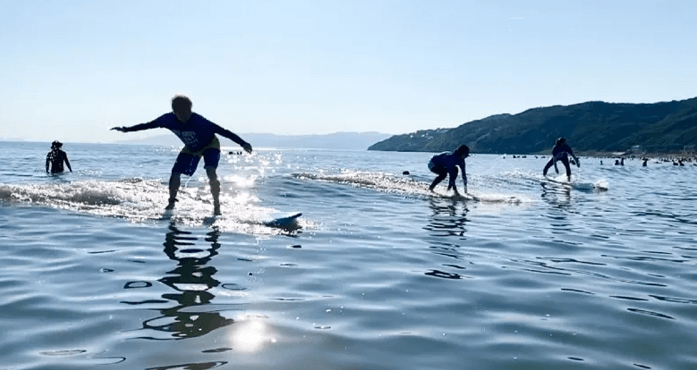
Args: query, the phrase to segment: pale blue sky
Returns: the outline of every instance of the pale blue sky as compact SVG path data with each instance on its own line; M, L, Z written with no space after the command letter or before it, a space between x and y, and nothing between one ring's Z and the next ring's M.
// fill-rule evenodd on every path
M530 108L595 100L636 103L686 99L697 96L696 0L571 1L445 1L342 1L324 0L292 1L190 1L168 0L118 1L0 0L0 138L68 142L105 142L168 133L162 129L124 135L107 128L149 121L170 110L169 101L176 92L191 96L195 111L236 133L308 134L347 131L411 132L420 129L457 126L468 121L502 113L518 113Z

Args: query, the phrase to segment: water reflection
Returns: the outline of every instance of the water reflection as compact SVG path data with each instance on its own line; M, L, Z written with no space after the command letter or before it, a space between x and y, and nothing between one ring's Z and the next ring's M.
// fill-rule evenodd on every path
M550 184L546 184L541 182L542 189L542 193L541 198L548 203L553 206L557 208L564 209L570 207L571 203L571 188L567 186L561 186L556 184L552 185Z
M206 370L211 369L225 365L229 362L226 361L221 361L217 362L192 363L170 366L146 368L145 370Z
M466 229L466 225L469 221L467 218L468 209L465 202L448 199L430 199L429 203L432 213L429 219L429 223L424 228L432 236L441 237L446 236L464 236Z
M169 272L158 281L172 288L176 292L163 294L164 302L176 302L173 307L158 310L162 315L143 322L143 329L166 333L166 337L140 337L145 339L162 340L175 340L202 336L216 329L227 326L232 324L235 320L223 317L220 313L210 309L210 303L216 297L209 291L221 284L214 277L217 271L215 267L207 265L217 253L221 245L218 241L220 233L216 228L206 234L206 248L200 248L196 246L197 238L189 232L181 230L172 222L166 235L164 245L164 253L172 260L177 262L177 267Z
M423 273L427 276L443 279L452 279L456 280L464 278L461 274L466 268L461 265L461 261L454 264L452 260L462 260L463 257L460 245L460 240L464 240L467 224L469 221L467 217L468 210L466 202L449 199L430 199L429 204L432 212L427 225L423 228L428 231L430 236L436 238L434 244L429 245L429 249L431 253L449 259L448 263L441 264L438 268L432 268ZM456 237L456 239L448 238L449 237Z

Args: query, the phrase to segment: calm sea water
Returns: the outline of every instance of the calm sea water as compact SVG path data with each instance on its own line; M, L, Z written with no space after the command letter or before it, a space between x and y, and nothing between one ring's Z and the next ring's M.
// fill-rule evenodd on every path
M164 216L168 175L178 149L152 146L65 144L74 172L53 177L44 173L44 159L50 143L0 142L3 158L0 168L0 351L0 369L590 369L697 369L697 166L652 162L643 168L638 160L616 167L610 159L583 158L571 186L542 181L541 171L547 158L476 155L467 159L471 198L457 200L425 191L432 178L425 165L432 154L353 151L259 149L252 155L224 154L219 170L223 183L223 217L214 218L203 168L184 182L176 213ZM282 230L264 226L264 221L291 212L303 212L297 230Z

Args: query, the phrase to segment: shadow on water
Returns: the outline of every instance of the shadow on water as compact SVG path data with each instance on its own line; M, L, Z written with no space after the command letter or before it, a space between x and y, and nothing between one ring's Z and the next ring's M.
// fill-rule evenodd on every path
M213 277L217 271L215 267L206 265L217 255L221 245L218 241L220 234L219 230L214 229L207 233L205 239L207 247L201 248L196 246L197 237L192 236L191 232L181 230L172 222L165 237L164 252L170 260L177 262L177 266L158 281L173 289L175 293L167 293L162 295L163 300L149 300L141 302L121 302L132 305L175 302L174 306L162 309L156 309L162 315L143 321L143 330L167 333L167 337L141 336L140 339L159 340L177 340L202 336L216 329L233 324L235 320L226 318L219 313L210 309L210 304L215 297L210 291L221 283Z

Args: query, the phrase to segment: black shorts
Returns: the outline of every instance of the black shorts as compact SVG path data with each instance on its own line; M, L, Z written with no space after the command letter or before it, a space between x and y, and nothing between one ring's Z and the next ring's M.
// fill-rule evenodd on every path
M429 161L428 166L429 170L434 173L439 174L437 175L447 174L447 170L444 166L436 164L435 164L431 161Z
M221 151L217 148L209 148L204 150L201 154L191 152L184 149L180 152L172 169L172 173L181 173L189 176L193 175L202 156L204 159L204 168L217 168L219 162Z

